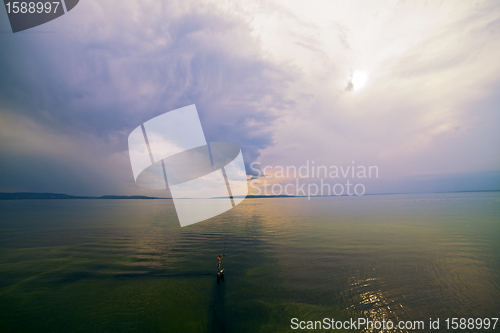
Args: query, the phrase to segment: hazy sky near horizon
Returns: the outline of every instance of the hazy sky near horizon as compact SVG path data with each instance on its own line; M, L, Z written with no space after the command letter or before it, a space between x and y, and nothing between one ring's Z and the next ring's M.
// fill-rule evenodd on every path
M247 166L256 161L262 166L302 166L308 161L327 166L376 165L379 169L379 179L371 180L369 192L472 190L500 188L500 1L284 1L110 1L83 0L70 12L52 22L12 35L5 9L0 9L0 191L60 192L87 195L116 194L152 194L138 188L134 183L127 148L127 135L140 124L162 113L196 103L207 141L231 141L241 146Z

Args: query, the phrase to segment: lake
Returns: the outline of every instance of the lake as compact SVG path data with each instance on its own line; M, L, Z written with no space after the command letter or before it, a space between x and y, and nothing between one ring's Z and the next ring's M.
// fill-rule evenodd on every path
M428 332L429 320L440 318L440 328L445 329L445 318L498 318L500 314L500 192L376 195L356 197L282 198L248 198L234 209L204 222L180 228L172 200L0 200L0 332L292 332L290 320L319 321L328 318L342 321L361 318L374 321L424 321ZM225 253L222 267L226 270L225 281L218 284L216 274L216 256ZM350 331L377 332L381 330L359 327ZM395 329L390 332L410 332L410 329Z

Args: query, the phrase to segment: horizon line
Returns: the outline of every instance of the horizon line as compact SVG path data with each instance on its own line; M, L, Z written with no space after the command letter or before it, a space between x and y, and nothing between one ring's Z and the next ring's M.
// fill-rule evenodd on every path
M98 196L76 195L71 195L63 193L39 192L0 192L0 200L51 200L64 199L84 199L88 200L95 199L115 199L119 200L134 199L174 199L171 197L159 197L140 195L106 195ZM421 194L436 194L459 193L470 193L493 192L500 192L500 188L496 190L472 190L450 191L424 192L400 192L378 193L369 193L358 196L359 195L349 195L345 194L341 195L312 195L308 197L355 197L375 195L398 195ZM307 197L309 196L278 195L248 195L246 196L232 196L232 198L298 198ZM206 199L219 199L222 197L214 197ZM34 197L30 198L29 196L42 196L40 197ZM184 199L194 199L192 198L181 198ZM26 198L22 196L26 194Z

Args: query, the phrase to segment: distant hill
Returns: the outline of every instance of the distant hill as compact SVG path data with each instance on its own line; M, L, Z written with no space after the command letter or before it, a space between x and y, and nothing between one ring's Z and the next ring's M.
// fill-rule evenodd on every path
M302 196L298 196L282 195L247 195L246 198L289 198L300 197Z
M0 200L17 200L38 199L42 200L49 199L171 199L173 198L159 197L152 197L136 195L131 196L111 195L104 195L99 197L91 196L76 196L64 194L48 193L14 192L16 193L0 193ZM249 199L254 198L294 198L307 197L305 196L271 195L248 195L245 197ZM480 190L478 191L464 191L442 192L433 192L436 193L452 193L485 192L500 192L497 190ZM372 195L391 195L412 194L410 193L375 193L373 194L365 194L365 196ZM313 196L316 197L334 197L333 195L331 196ZM416 195L420 193L412 193ZM240 198L243 196L236 196Z
M156 197L140 196L128 196L110 195L106 195L98 197L90 196L74 196L65 194L45 193L16 192L14 193L0 193L0 200L15 200L38 199L171 199L169 198Z
M37 199L35 200L56 199L170 199L172 198L156 197L141 196L137 195L133 196L109 195L106 195L98 197L92 196L76 196L64 194L48 193L42 193L20 192L13 193L0 193L0 200L30 200ZM271 196L259 195L249 195L245 198L281 198L292 197L294 196L281 195Z

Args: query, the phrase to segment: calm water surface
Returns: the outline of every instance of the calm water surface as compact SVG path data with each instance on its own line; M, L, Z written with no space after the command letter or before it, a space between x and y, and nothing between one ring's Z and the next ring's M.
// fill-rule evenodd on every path
M247 199L234 209L210 220L183 228L179 226L171 200L29 200L0 202L0 332L11 332L290 332L290 318L303 320L344 319L363 317L373 320L425 320L450 317L480 318L500 316L500 193L484 193L430 194L319 198ZM215 257L223 251L226 255L222 265L226 270L225 282L216 284Z

